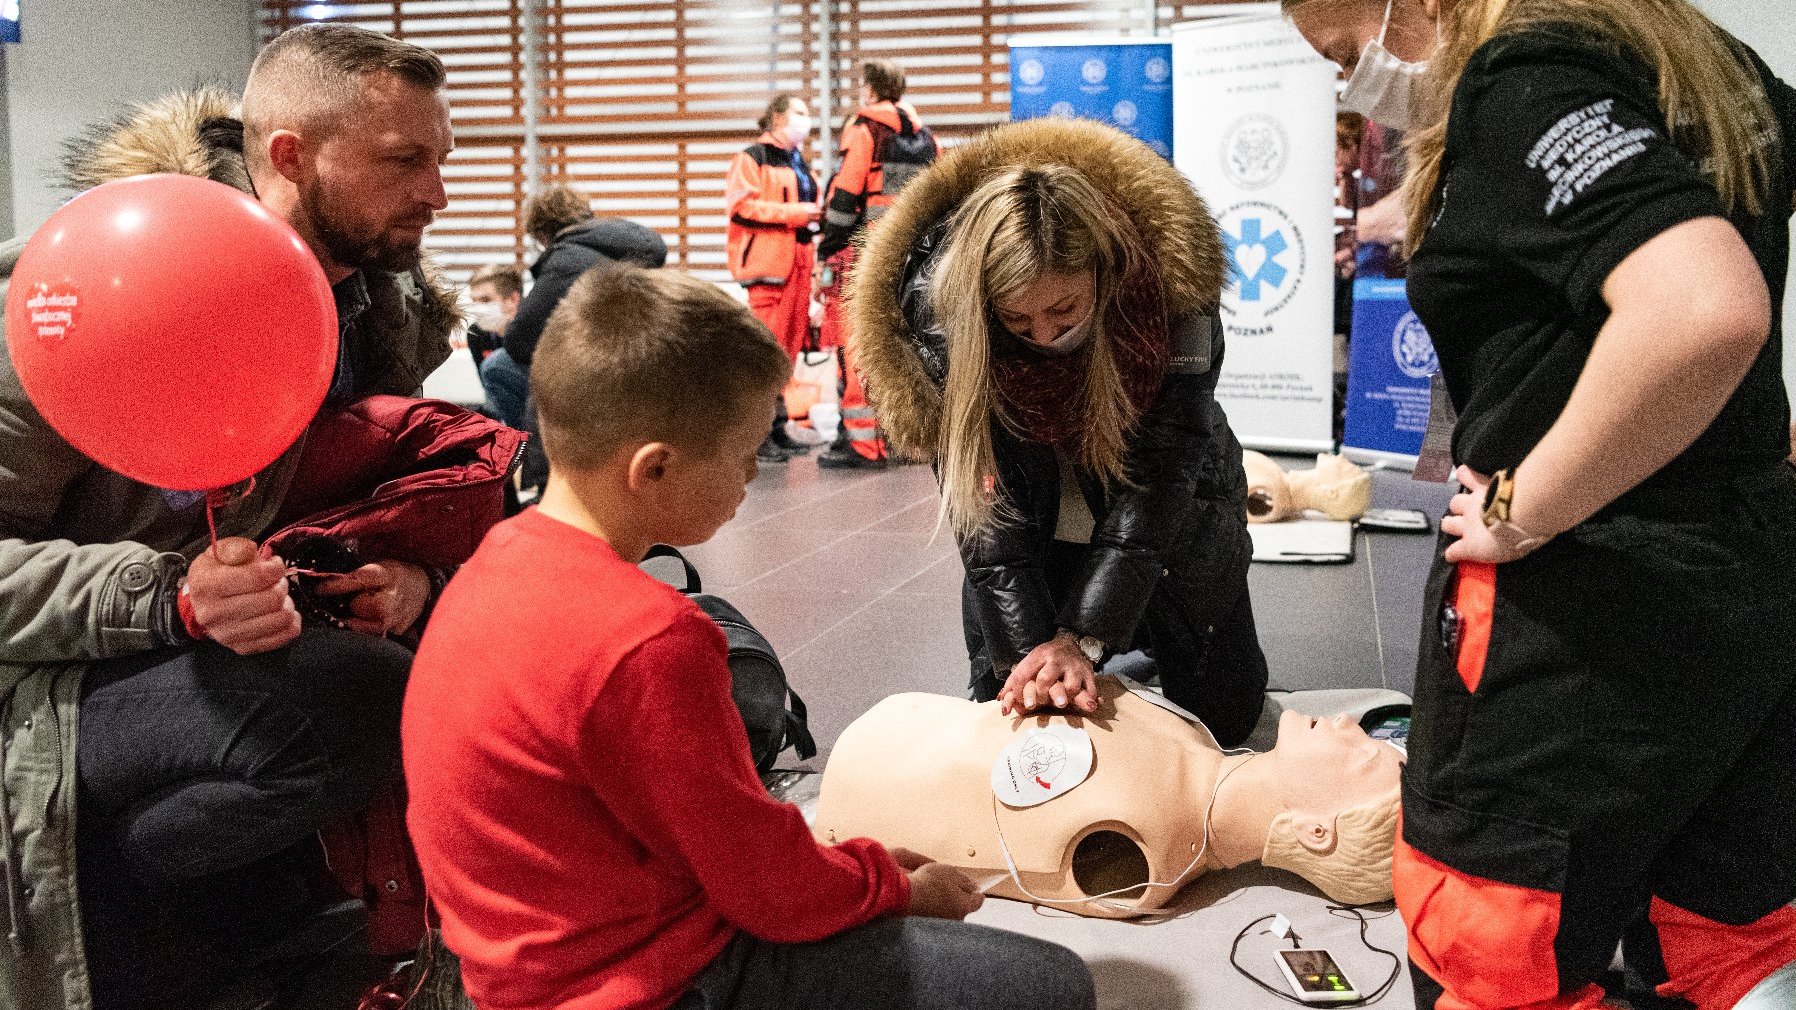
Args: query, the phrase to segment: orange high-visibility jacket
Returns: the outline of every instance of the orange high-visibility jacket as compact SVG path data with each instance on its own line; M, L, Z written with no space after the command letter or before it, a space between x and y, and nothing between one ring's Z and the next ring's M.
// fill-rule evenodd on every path
M733 279L746 286L766 285L783 286L792 271L796 245L812 241L812 215L801 200L797 174L790 165L790 146L782 146L771 133L763 133L757 142L735 155L726 180L727 244L728 263Z
M940 149L937 141L928 160L913 164L887 166L879 159L879 135L921 130L925 127L910 102L902 99L895 103L883 101L862 107L850 120L841 137L841 164L830 184L819 257L825 258L847 247L861 226L879 219L905 181L931 164Z

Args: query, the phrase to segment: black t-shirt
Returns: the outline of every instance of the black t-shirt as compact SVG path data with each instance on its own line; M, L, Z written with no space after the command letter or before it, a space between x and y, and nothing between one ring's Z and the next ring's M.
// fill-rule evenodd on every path
M1651 71L1574 29L1557 27L1499 36L1472 58L1452 98L1440 212L1412 262L1408 288L1415 310L1432 335L1459 419L1454 438L1454 459L1486 474L1518 464L1559 417L1609 311L1601 292L1610 273L1632 252L1672 226L1705 216L1730 217L1712 183L1668 137ZM1788 453L1789 409L1781 373L1781 321L1774 318L1770 338L1742 383L1708 431L1653 479L1677 480L1776 463ZM1779 126L1763 134L1773 151L1774 174L1763 215L1731 215L1761 267L1780 317L1787 267L1792 196L1788 164L1796 163L1796 95L1754 57Z

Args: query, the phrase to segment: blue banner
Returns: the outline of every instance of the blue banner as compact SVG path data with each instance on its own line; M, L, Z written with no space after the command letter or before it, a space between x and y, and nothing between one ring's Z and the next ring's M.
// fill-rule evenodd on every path
M0 0L0 43L16 43L21 42L19 0Z
M1121 42L1014 43L1010 48L1010 82L1011 120L1016 121L1053 115L1091 119L1110 124L1144 141L1164 157L1171 158L1173 133L1171 43L1159 41Z
M1360 279L1355 282L1344 440L1345 447L1411 457L1418 455L1428 420L1430 403L1429 376L1438 370L1438 360L1426 330L1409 307L1404 280Z

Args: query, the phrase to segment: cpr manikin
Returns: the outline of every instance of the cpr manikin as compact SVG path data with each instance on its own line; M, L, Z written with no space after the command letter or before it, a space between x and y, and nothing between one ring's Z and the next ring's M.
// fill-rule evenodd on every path
M1335 901L1365 903L1389 899L1398 802L1399 753L1344 718L1323 721L1286 711L1273 751L1225 756L1202 729L1132 692L1113 677L1099 677L1101 705L1094 715L1052 714L1002 715L998 705L927 694L900 694L882 701L848 727L833 750L821 787L814 830L826 843L863 835L967 870L992 895L1039 902L1090 916L1126 919L1168 906L1181 886L1202 873L1254 861L1298 872ZM1042 776L1042 785L1080 769L1077 751L1031 733L1082 731L1091 741L1090 777L1036 805L1019 808L998 798L993 765ZM1048 759L1000 764L1008 747ZM1072 758L1056 765L1053 751Z
M1369 473L1340 455L1318 455L1315 469L1286 472L1275 462L1261 453L1248 450L1243 452L1243 462L1248 482L1247 519L1250 523L1276 522L1299 516L1306 510L1319 511L1332 520L1350 521L1360 518L1370 506L1371 478Z

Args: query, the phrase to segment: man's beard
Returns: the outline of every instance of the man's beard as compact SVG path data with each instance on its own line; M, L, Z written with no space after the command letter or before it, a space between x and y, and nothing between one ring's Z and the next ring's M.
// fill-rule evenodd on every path
M322 186L315 180L300 190L300 209L309 223L314 238L336 265L351 269L374 268L390 271L407 271L418 265L422 255L419 241L389 241L379 229L352 224L345 215L337 213L326 197Z

